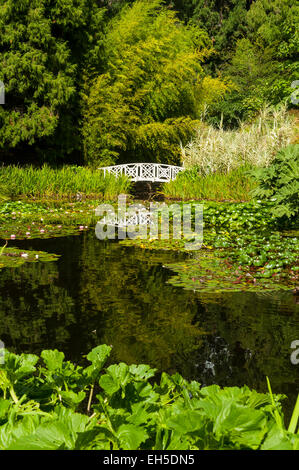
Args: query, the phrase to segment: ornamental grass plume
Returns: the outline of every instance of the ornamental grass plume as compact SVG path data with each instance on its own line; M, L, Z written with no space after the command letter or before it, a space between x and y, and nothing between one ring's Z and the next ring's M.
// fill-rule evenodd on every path
M272 161L275 155L279 149L290 144L295 133L294 117L288 112L285 105L275 109L266 106L259 114L255 120L250 123L241 123L239 128L234 130L224 130L222 124L218 129L212 126L203 123L198 129L195 138L184 147L181 147L183 164L186 168L197 167L199 171L202 175L218 172L228 173L230 170L245 166L254 167L267 167Z

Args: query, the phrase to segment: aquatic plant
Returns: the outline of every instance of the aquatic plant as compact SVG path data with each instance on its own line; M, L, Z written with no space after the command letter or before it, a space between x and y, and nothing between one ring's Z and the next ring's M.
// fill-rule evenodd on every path
M0 204L0 236L4 239L43 238L71 235L75 235L86 229L96 221L95 214L95 209L99 202L92 200L78 202L48 201L46 202L10 201Z
M27 250L23 250L13 247L6 248L4 253L0 253L1 258L0 263L0 269L5 268L9 268L13 267L14 268L19 267L26 262L41 262L56 261L59 257L59 255L54 254L41 251ZM7 243L3 246L7 247Z

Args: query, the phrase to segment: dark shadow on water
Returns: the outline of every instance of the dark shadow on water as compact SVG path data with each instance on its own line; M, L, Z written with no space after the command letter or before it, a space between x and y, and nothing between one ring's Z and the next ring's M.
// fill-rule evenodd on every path
M78 362L96 345L104 343L113 345L112 362L147 363L161 371L178 372L188 379L195 379L204 385L215 383L225 386L241 386L245 384L260 391L266 391L266 374L270 379L273 391L277 393L284 393L290 397L285 406L288 415L297 395L299 365L292 365L290 359L292 341L299 339L298 306L292 293L279 291L268 293L239 292L225 293L196 293L166 284L172 273L162 265L183 260L185 255L176 253L147 251L122 246L117 242L104 242L97 239L92 231L73 237L14 242L15 246L56 253L62 255L58 262L26 264L17 269L4 269L0 271L0 337L8 348L17 352L40 353L43 349L56 348L64 351L67 358Z

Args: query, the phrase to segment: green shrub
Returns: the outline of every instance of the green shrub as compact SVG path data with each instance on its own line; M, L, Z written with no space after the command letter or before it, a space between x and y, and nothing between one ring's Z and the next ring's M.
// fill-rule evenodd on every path
M248 449L274 450L278 449L299 450L299 437L296 433L299 411L297 402L288 428L285 427L280 401L284 395L273 395L269 384L269 393L259 393L246 387L226 387L222 389L217 385L202 387L197 381L188 382L177 373L171 376L163 373L158 383L153 381L156 370L146 365L114 364L104 368L111 350L110 346L102 345L93 349L86 357L90 364L84 368L65 360L64 353L56 350L43 350L40 357L32 354L18 355L5 351L5 361L0 367L0 450L134 450L142 449L169 450Z
M299 209L299 144L295 144L286 147L278 152L272 164L267 168L261 168L255 169L252 173L259 186L253 190L253 196L263 199L271 199L275 201L275 205L273 209L274 215L281 220L294 219L298 215Z

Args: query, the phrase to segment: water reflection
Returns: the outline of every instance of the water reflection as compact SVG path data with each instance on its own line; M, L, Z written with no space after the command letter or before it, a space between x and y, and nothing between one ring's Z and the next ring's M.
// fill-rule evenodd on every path
M63 350L68 358L77 361L95 345L105 343L113 345L112 361L122 361L130 363L147 363L161 370L172 372L178 371L187 378L195 378L204 384L217 383L224 385L248 385L264 392L266 385L265 376L269 375L274 391L286 393L294 398L298 388L298 368L290 363L291 342L299 338L298 307L291 292L259 293L248 292L216 293L193 293L166 283L172 274L163 264L181 261L185 255L167 252L151 252L122 246L115 242L100 242L91 231L81 236L16 242L19 247L41 250L62 255L58 262L26 264L17 269L5 269L0 272L0 337L8 347L18 352L39 352L46 348L57 348Z

